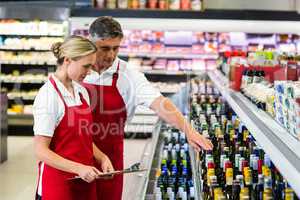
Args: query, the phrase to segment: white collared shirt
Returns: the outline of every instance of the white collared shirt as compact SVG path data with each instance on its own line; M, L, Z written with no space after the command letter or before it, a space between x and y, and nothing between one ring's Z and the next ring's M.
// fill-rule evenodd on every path
M131 119L133 117L136 107L140 105L145 106L149 108L155 99L161 96L161 93L155 88L153 86L146 78L143 73L131 68L130 67L127 62L120 59L117 57L112 66L100 74L95 71L91 71L91 74L87 76L84 80L84 82L89 84L111 86L112 82L113 73L117 71L117 67L120 60L119 75L117 82L117 88L120 94L121 95L126 106L127 115L127 119Z
M52 137L54 133L55 129L59 124L63 117L65 112L64 104L58 93L55 89L51 82L48 80L40 89L34 101L33 107L34 125L33 127L35 135L40 135ZM59 91L61 92L65 102L68 107L81 105L82 103L79 94L80 92L88 104L90 104L89 96L87 90L82 86L78 83L72 80L72 84L74 89L74 98L72 95L66 88L61 81L60 81L54 76L52 76L56 84Z

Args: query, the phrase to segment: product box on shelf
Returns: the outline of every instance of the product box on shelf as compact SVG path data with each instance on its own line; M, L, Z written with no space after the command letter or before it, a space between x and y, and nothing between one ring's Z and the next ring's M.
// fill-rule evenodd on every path
M275 101L276 116L276 120L280 123L286 128L288 129L289 133L299 138L300 138L300 119L300 114L299 110L300 106L300 82L286 81L275 81L274 84L276 96Z
M279 66L274 66L270 67L266 66L265 67L257 66L249 66L247 67L243 65L238 65L240 66L233 66L230 74L230 87L238 92L240 89L242 81L242 77L245 70L260 71L264 71L265 75L265 79L269 81L269 82L273 82L274 80L274 73L279 71L282 70L284 70ZM285 80L284 77L281 77L282 79Z

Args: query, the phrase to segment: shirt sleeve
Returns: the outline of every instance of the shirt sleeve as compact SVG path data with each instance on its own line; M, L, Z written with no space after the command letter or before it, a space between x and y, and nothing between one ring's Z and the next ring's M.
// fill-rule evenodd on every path
M34 133L35 135L39 135L51 137L54 135L54 131L56 127L56 123L58 118L58 100L57 95L54 94L49 87L45 87L46 85L40 89L34 101L33 108L34 125L33 126Z
M143 106L150 107L154 100L159 97L161 96L161 94L146 78L144 74L136 70L129 70L130 77L132 77L132 82L133 80L132 86L133 84L135 95L134 93L134 98L135 106L141 105Z

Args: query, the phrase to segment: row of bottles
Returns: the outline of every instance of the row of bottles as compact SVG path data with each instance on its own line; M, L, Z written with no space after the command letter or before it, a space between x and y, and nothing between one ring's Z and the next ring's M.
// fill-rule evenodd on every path
M223 199L234 200L244 199L259 200L285 200L298 199L287 182L282 176L271 161L269 156L257 144L255 140L244 125L219 95L208 95L199 93L194 95L192 99L191 110L190 116L195 128L212 141L214 147L212 151L204 151L200 152L200 171L202 182L201 186L204 200L219 200ZM215 105L219 105L220 109Z
M117 9L115 8L124 9L150 9L169 10L188 10L201 11L202 7L202 1L200 0L97 0L94 5L95 7L100 8Z
M155 196L155 200L195 200L195 192L194 185L192 177L191 165L189 153L189 147L186 141L185 135L177 130L173 129L168 129L165 139L162 153L161 158L161 164L160 169L157 170L156 177Z

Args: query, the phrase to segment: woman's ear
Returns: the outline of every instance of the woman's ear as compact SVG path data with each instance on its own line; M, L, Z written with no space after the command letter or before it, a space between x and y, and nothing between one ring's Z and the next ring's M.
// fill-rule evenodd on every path
M67 57L64 58L64 63L65 65L69 65L71 63L71 59Z

